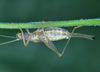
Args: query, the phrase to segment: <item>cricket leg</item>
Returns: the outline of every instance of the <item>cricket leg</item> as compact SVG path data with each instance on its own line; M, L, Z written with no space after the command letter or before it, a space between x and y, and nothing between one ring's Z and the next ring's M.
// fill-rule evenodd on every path
M44 44L56 53L57 53L60 58L61 55L58 51L54 45L49 39L46 35L44 30L42 26L42 30L43 32L44 38L41 36L39 36L40 39L43 43L44 41Z
M23 42L26 47L28 45L30 36L28 38L27 42L25 42L25 37L22 29L20 29L20 30L22 34Z
M28 36L28 38L26 42L25 41L25 46L27 46L29 44L31 36Z
M30 33L28 29L26 29L26 30L28 34L28 38L26 44L25 42L25 46L27 46L29 44L31 36L30 37Z
M72 31L66 44L61 54L61 57L63 55L66 48L72 36L72 35L75 30L76 29L84 26L76 26L78 27L74 27Z
M42 25L42 30L43 34L45 37L45 42L46 40L45 44L48 44L48 40L45 33L43 26Z
M26 30L29 35L30 33L28 29L27 28Z

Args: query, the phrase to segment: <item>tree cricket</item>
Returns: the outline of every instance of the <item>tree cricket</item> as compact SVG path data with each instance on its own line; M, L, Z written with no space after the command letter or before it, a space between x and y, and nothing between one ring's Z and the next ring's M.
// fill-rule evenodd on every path
M38 29L32 33L28 30L30 29L26 29L27 33L23 33L23 31L24 30L20 29L21 33L17 33L16 36L17 37L13 37L1 35L0 36L4 37L13 38L17 38L14 40L3 43L0 44L1 45L7 44L13 42L17 41L22 40L25 46L27 46L28 45L30 41L36 42L37 43L42 42L48 47L52 50L60 57L63 55L66 48L72 36L73 37L79 37L86 38L91 40L95 39L94 36L90 35L79 34L77 33L73 33L75 29L79 28L80 27L82 26L77 26L76 28L75 26L71 33L68 31L62 28L56 27L49 27L45 28L43 27ZM54 41L62 40L63 39L68 39L66 44L62 51L62 53L59 53L57 49L53 43L51 42Z

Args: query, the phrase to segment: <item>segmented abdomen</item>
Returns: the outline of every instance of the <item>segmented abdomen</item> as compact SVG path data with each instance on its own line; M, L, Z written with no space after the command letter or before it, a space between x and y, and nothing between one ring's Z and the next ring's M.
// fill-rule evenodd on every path
M55 41L63 39L68 39L70 34L71 33L66 30L62 28L54 27L50 27L48 28L44 28L45 33L47 37L48 37L50 41Z

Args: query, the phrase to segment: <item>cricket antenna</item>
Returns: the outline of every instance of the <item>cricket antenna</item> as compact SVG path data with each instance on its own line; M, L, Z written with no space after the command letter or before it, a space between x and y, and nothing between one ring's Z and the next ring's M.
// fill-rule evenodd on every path
M0 44L1 45L2 45L14 42L20 40L18 39L10 41L7 42L1 43Z
M17 37L10 36L0 35L2 37L11 38L15 38Z

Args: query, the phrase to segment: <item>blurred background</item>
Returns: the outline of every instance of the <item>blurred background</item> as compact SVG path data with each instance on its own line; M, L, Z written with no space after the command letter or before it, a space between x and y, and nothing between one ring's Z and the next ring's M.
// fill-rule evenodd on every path
M80 33L85 34L94 35L96 39L92 41L92 40L85 39L81 38L72 38L69 43L63 56L59 58L56 53L55 53L47 47L42 43L38 43L30 42L28 46L26 48L24 45L22 41L14 42L13 43L0 46L0 72L100 72L100 28L98 27L90 26L92 27L83 27L76 30L75 29L75 33ZM30 22L46 20L57 21L68 20L87 19L99 18L100 16L100 1L98 0L0 0L0 22ZM3 35L14 36L20 31L16 29L0 29L0 34ZM68 40L60 40L62 41L53 42L57 48L60 53L63 49L67 41ZM4 38L0 37L0 43L8 41L13 40L13 39ZM74 27L63 27L66 29L70 31L71 32L73 28ZM37 29L31 29L30 31L32 32L36 30Z

